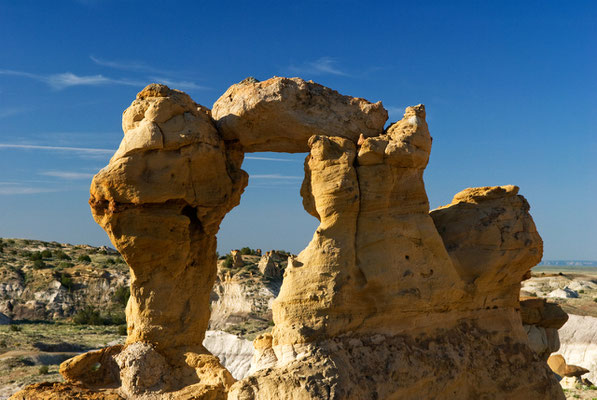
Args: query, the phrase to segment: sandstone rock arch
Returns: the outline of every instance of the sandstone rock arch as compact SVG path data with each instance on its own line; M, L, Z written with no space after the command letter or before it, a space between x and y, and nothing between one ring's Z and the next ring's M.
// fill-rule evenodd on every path
M193 102L188 95L161 85L148 85L123 114L124 139L109 164L97 174L92 182L90 204L94 218L106 231L131 268L131 299L127 307L128 336L126 345L80 356L63 364L61 371L66 379L93 388L117 387L122 396L133 398L270 399L412 399L492 398L499 399L564 398L548 366L529 349L518 311L518 290L524 274L541 259L542 243L528 211L529 205L514 186L469 189L457 194L451 204L430 213L422 177L429 158L431 141L423 105L407 108L403 119L383 129L388 115L381 104L345 96L320 85L295 78L273 78L262 83L250 78L230 88L209 110ZM238 204L248 178L241 167L245 151L309 152L301 193L306 211L321 221L308 247L289 263L281 291L274 305L274 331L256 340L255 347L261 362L252 376L237 382L201 344L209 316L209 295L216 273L216 233L225 214ZM103 359L100 373L90 377L89 366Z

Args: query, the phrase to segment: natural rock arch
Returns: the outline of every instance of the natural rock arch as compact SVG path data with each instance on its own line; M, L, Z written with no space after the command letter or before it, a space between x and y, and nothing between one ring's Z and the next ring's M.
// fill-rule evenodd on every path
M131 268L131 298L127 307L128 336L126 345L83 355L65 363L60 369L65 379L92 387L119 386L121 395L138 398L331 399L498 398L502 399L564 398L548 366L529 349L518 311L518 292L523 275L541 259L542 243L528 212L528 204L515 186L471 188L456 195L451 204L430 213L422 177L432 146L423 105L407 108L403 119L384 130L387 114L380 102L373 104L297 78L273 78L262 83L251 78L231 87L209 110L193 102L188 95L161 85L148 85L123 114L124 139L109 164L97 174L92 182L90 204L95 219L106 231ZM321 221L308 247L289 263L281 291L274 304L274 331L255 341L259 371L238 383L201 344L209 317L209 295L216 275L216 233L225 214L238 204L248 177L241 167L245 151L310 152L305 163L305 178L301 191L305 209ZM102 359L101 371L91 377L88 367Z

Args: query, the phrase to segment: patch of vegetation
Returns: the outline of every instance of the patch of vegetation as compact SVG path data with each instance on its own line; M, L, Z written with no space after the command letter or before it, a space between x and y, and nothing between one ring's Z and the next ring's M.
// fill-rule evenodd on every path
M101 314L99 310L92 306L88 305L78 312L73 318L73 322L80 325L121 325L126 323L126 318L123 312L110 313L106 314Z
M64 273L60 275L60 281L61 285L68 289L71 292L75 284L70 274Z
M49 367L47 365L44 365L40 366L38 371L40 375L47 375L49 372Z
M91 257L90 259L89 255L83 254L78 256L77 261L81 262L90 263L91 263Z
M46 266L46 265L42 259L36 259L33 263L33 268L37 270L40 269L45 268Z
M248 247L242 247L240 251L242 255L256 255L256 251L255 250Z
M224 260L223 266L227 268L231 268L233 265L233 259L231 254L227 254L225 257L225 262Z
M71 257L67 255L64 251L60 250L56 250L54 253L55 258L59 260L71 260Z
M10 331L14 332L18 332L22 331L22 327L21 327L17 325L11 324L9 328L10 330Z

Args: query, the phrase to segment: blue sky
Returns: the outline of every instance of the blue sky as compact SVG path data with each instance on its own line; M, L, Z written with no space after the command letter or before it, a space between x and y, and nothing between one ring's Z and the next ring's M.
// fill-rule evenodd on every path
M195 101L209 107L230 85L250 76L263 80L275 75L309 78L346 94L383 102L393 121L400 119L405 106L425 103L434 143L425 179L432 208L449 202L456 192L471 186L517 184L531 204L531 212L545 243L544 259L597 259L597 138L597 1L396 2L316 1L297 2L109 1L94 0L41 2L0 0L0 236L108 245L107 235L93 222L87 202L90 177L105 165L122 138L121 113L148 82L161 82L189 93ZM261 153L248 156L243 166L252 177L239 207L227 216L218 235L220 253L246 245L257 248L299 251L309 242L317 222L302 209L299 193L304 155Z

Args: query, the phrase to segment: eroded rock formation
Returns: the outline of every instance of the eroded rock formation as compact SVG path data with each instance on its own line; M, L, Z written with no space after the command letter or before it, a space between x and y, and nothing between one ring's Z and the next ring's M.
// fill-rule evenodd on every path
M564 399L563 394L545 361L532 351L520 319L518 297L522 278L541 259L542 243L531 218L528 204L514 186L472 188L457 194L451 204L430 212L422 176L429 158L431 141L423 105L407 108L403 119L383 130L387 115L381 104L344 96L320 85L299 79L274 78L260 83L251 78L231 87L213 106L213 115L181 92L153 84L144 89L123 115L124 140L109 165L97 174L92 183L90 202L94 216L131 266L131 299L127 308L129 336L123 349L106 350L112 355L111 372L102 374L127 398L272 399ZM209 314L209 296L216 272L216 235L221 219L238 202L248 177L240 168L245 151L309 151L301 193L305 210L321 222L307 248L288 262L282 287L273 307L275 326L272 333L258 338L251 376L234 383L229 373L201 346ZM64 376L70 381L92 388L84 373Z

